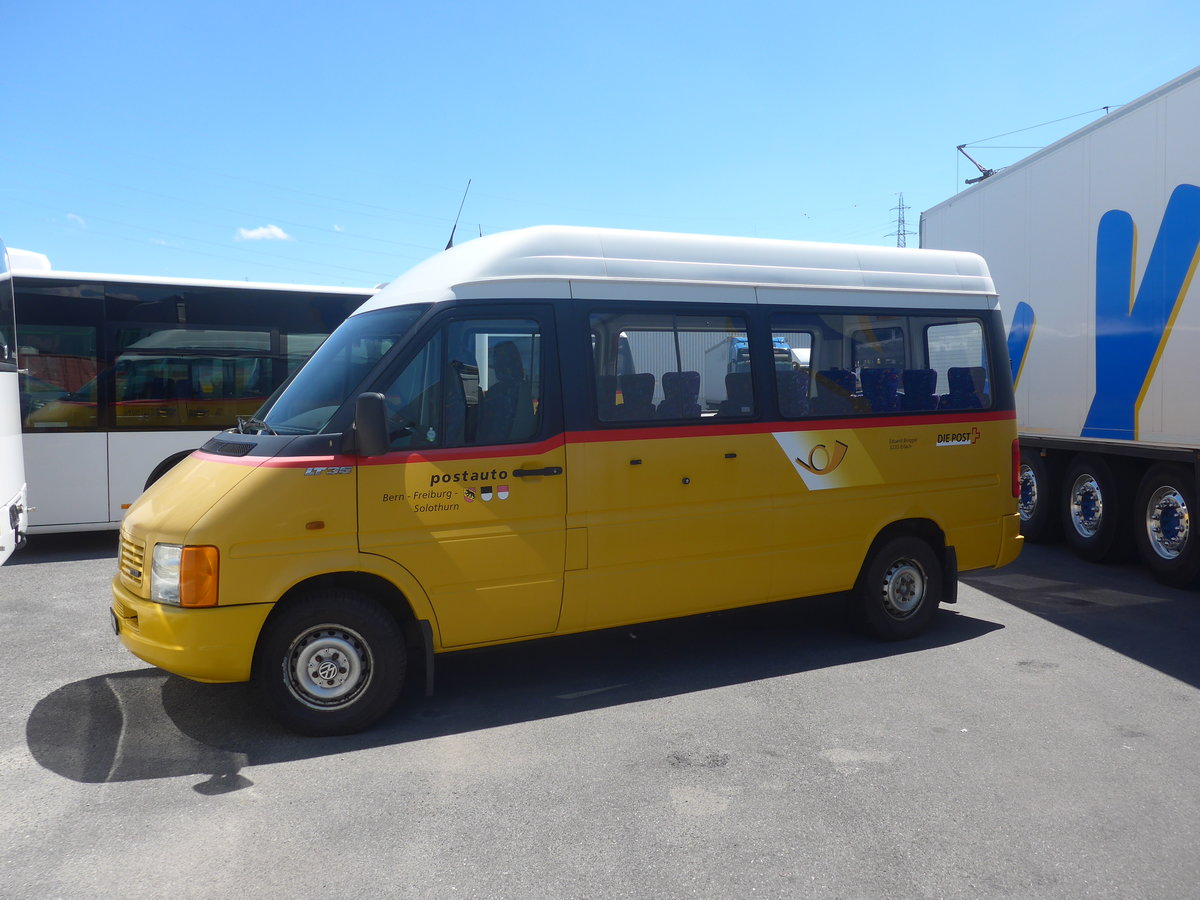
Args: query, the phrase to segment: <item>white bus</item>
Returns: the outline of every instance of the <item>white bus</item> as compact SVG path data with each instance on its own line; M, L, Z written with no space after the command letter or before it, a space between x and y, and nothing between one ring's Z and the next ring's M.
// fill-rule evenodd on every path
M7 560L13 551L23 543L26 526L26 485L24 472L19 407L18 371L16 349L14 296L7 252L0 241L0 564Z
M117 529L125 510L153 480L216 433L253 414L329 333L375 290L52 271L41 254L18 255L13 268L16 314L16 346L21 358L19 413L28 483L30 533Z

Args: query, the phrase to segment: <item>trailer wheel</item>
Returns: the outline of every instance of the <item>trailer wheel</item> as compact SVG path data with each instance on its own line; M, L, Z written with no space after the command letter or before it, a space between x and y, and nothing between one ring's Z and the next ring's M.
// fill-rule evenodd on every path
M1142 479L1138 489L1135 505L1138 520L1135 529L1136 544L1142 559L1158 581L1169 586L1185 588L1195 585L1200 577L1200 519L1193 521L1191 515L1200 511L1196 501L1195 474L1183 466L1160 464L1150 468Z
M870 633L882 640L901 640L913 637L926 630L943 596L942 567L937 555L927 542L913 535L903 535L894 538L873 549L863 566L852 595L855 608L863 624Z
M1077 457L1067 468L1062 485L1061 515L1064 535L1078 557L1091 562L1118 562L1131 558L1133 550L1132 534L1133 502L1130 480L1121 469L1102 457L1085 454Z
M286 606L266 622L256 655L254 678L268 707L285 727L304 735L323 736L352 733L367 728L388 712L400 694L404 681L407 656L402 629L392 616L368 596L344 589L316 590Z
M1062 538L1062 523L1055 502L1059 488L1058 477L1048 459L1037 450L1022 448L1018 473L1019 488L1018 509L1021 521L1021 533L1030 543L1050 543Z

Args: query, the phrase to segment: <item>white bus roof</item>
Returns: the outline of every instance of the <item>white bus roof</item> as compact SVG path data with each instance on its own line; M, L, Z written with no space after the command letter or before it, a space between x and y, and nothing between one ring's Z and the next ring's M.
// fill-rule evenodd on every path
M377 291L377 287L354 288L350 287L205 279L62 271L47 268L22 266L16 263L29 260L13 260L12 275L19 279L56 280L109 283L146 284L200 288L231 288L261 290L319 292L339 294L371 294ZM40 254L30 254L36 256L44 256Z
M389 284L359 309L357 313L400 304L474 298L550 298L672 300L842 305L847 291L871 292L874 298L856 297L854 302L888 306L925 305L989 308L995 305L995 288L982 257L966 252L883 247L562 226L541 226L480 237L429 258ZM912 294L929 295L919 301Z

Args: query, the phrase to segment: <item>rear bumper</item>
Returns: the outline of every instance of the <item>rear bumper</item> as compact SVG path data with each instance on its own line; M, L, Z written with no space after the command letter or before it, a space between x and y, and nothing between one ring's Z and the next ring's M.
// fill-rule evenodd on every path
M1003 517L1001 521L1002 535L1000 550L995 566L998 568L1006 565L1016 560L1020 553L1023 545L1023 537L1020 533L1020 517L1018 513Z
M264 621L272 608L271 604L240 605L199 609L186 609L152 602L133 596L117 577L113 582L112 614L119 638L126 648L140 659L167 671L193 680L207 682L242 682L250 679L255 646Z

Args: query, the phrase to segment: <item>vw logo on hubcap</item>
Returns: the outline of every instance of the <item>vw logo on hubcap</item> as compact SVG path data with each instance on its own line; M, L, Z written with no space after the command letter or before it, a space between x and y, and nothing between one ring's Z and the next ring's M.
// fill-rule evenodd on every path
M328 681L332 681L339 673L338 665L331 661L325 661L319 667L317 671L318 678Z

